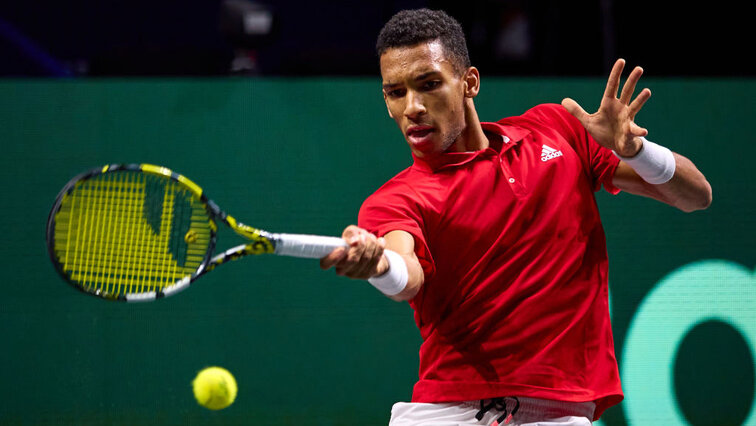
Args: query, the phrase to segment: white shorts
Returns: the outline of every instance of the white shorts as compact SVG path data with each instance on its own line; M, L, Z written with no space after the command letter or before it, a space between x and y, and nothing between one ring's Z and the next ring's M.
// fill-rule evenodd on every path
M481 409L480 401L466 401L447 403L414 403L398 402L392 408L390 426L486 426L490 425L502 415L503 411L492 409L485 413L481 420L476 419L476 415ZM520 406L509 425L526 426L591 426L595 407L593 402L574 403L531 398L519 397ZM514 399L506 399L508 412L511 412L515 405Z

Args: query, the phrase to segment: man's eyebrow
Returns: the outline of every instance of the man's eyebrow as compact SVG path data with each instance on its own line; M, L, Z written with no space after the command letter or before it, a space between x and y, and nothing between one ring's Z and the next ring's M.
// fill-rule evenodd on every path
M421 81L438 74L441 72L433 70L435 71L429 71L421 74L413 78L414 81ZM390 89L397 86L401 85L401 83L387 83L382 85L383 89L386 90Z
M420 81L428 78L441 72L437 71L433 70L435 71L429 71L419 75L414 78L415 81Z

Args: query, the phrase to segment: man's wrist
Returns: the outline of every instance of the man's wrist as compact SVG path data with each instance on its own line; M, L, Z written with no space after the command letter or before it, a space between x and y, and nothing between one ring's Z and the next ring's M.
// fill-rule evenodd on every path
M387 249L383 253L386 263L386 267L383 273L372 277L368 279L371 284L384 294L388 296L393 296L399 294L406 286L408 282L408 271L407 266L402 256L397 253Z
M633 142L637 142L632 144L631 151L633 152L621 152L618 150L613 150L616 156L623 159L628 159L635 158L639 154L643 147L643 145L646 140L642 137L635 137Z
M671 150L667 148L649 141L641 137L643 143L640 149L634 156L628 157L622 156L615 152L614 153L617 157L634 169L639 176L647 182L653 184L660 184L665 183L673 177L676 166L674 156Z

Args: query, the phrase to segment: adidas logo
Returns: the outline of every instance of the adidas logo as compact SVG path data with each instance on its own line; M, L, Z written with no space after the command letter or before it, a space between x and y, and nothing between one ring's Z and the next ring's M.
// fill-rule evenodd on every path
M564 154L560 151L552 148L544 144L542 147L541 160L543 162L545 162L551 159L562 156Z

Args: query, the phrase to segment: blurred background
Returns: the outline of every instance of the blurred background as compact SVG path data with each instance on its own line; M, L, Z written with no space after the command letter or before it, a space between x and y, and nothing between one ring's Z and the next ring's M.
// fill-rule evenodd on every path
M146 305L118 304L83 295L64 283L49 262L45 244L46 217L59 190L71 177L87 169L113 163L160 163L195 180L223 209L246 223L271 231L337 235L356 218L361 202L385 181L412 163L405 142L384 109L374 42L380 28L398 9L419 7L442 8L460 20L468 38L472 62L481 69L483 87L475 103L484 122L520 114L534 105L573 97L587 110L596 110L615 57L646 68L640 84L654 93L637 118L654 140L692 159L712 184L715 202L706 211L686 214L647 199L599 192L597 197L607 238L610 263L610 304L616 349L626 399L606 412L598 425L756 425L756 244L756 143L751 126L756 111L752 19L739 3L623 1L352 1L144 0L0 1L0 182L5 208L0 210L0 291L0 425L386 425L394 402L409 399L417 374L419 337L409 305L392 302L366 284L321 271L315 261L274 257L245 259L217 269L180 295ZM222 365L236 376L240 392L233 406L214 413L195 404L190 385L195 373L209 365ZM220 234L221 248L240 243L232 234Z
M421 7L444 9L460 20L467 34L472 60L484 75L523 76L602 76L617 56L627 57L631 64L642 64L651 76L753 76L755 69L749 58L753 42L748 16L740 2L701 5L688 2L665 2L662 8L653 0L624 1L604 0L569 2L554 0L407 1L361 2L350 1L254 0L116 0L105 2L93 0L4 1L0 7L0 76L221 76L233 74L374 76L378 68L373 48L376 35L385 21L399 9Z

